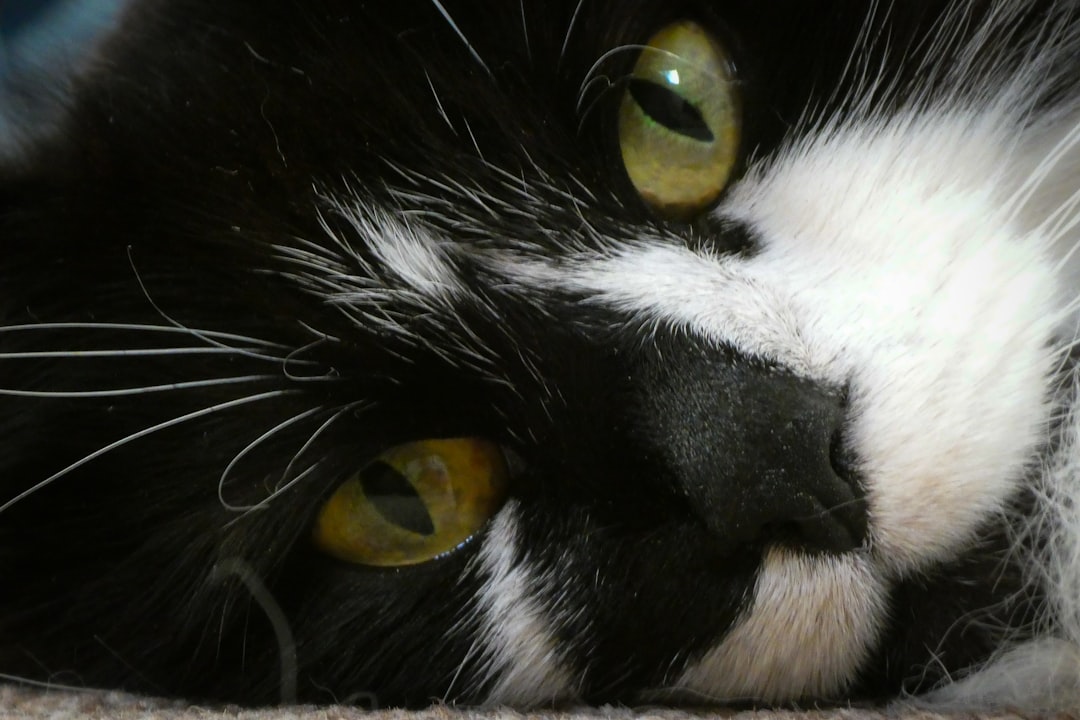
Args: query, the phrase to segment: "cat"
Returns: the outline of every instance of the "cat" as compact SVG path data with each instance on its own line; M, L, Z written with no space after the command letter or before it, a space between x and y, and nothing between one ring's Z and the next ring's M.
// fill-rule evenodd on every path
M0 160L0 665L5 678L249 704L305 702L421 706L434 701L528 707L565 703L922 703L934 708L1056 710L1080 708L1080 417L1076 416L1080 185L1080 4L1072 0L545 0L276 0L134 0L66 82L32 88L56 116L22 125Z

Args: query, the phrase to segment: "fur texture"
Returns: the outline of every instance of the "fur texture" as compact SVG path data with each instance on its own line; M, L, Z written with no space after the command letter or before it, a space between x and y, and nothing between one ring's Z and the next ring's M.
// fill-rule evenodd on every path
M247 702L334 700L419 705L434 699L529 706L565 701L794 703L892 700L955 708L1080 708L1080 422L1074 349L1080 317L1080 6L1073 0L921 0L888 6L841 0L403 2L141 0L75 79L54 131L0 163L0 440L0 671L23 678ZM717 202L686 223L659 219L636 194L619 157L614 118L641 43L679 17L695 20L729 48L742 97L743 131L737 173ZM393 569L354 567L320 554L309 540L317 510L338 484L388 448L414 439L483 436L505 447L512 471L510 498L476 537L429 563Z

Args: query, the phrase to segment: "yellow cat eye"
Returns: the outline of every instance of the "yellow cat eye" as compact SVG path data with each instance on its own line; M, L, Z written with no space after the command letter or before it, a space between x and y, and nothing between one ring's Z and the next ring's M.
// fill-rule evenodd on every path
M723 47L700 25L691 21L678 21L663 28L649 39L631 73L619 110L618 133L622 158L629 178L642 199L659 215L674 220L688 220L714 202L727 185L737 160L741 133L741 107L732 63Z
M508 473L504 456L498 445L478 438L461 438L417 441L397 446L386 451L340 485L322 507L317 518L313 535L316 547L333 557L354 564L385 567L418 564L453 550L479 531L501 506L506 496Z

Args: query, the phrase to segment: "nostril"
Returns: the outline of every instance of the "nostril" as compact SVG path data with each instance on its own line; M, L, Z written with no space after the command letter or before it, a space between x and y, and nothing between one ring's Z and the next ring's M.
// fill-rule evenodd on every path
M861 545L862 539L845 524L832 517L823 508L821 512L780 522L768 523L762 526L756 540L769 543L789 546L812 552L844 552L854 550Z
M868 535L868 514L864 488L861 478L861 461L850 438L846 403L835 395L822 394L816 397L804 392L800 414L788 421L789 432L782 436L781 451L777 453L777 446L758 446L767 462L756 465L757 477L771 477L771 482L733 481L729 487L736 490L741 541L777 543L794 547L806 552L842 553L862 548Z
M804 547L826 551L841 552L855 550L862 545L866 532L864 504L862 499L854 498L843 506L829 508L822 507L816 512L810 515L794 519L793 523L799 532L799 537L803 542Z

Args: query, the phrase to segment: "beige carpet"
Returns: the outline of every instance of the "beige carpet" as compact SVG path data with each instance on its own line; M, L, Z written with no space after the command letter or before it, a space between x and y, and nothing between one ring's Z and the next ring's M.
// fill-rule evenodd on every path
M56 691L47 692L0 686L0 720L320 720L703 720L712 719L735 720L937 720L977 718L981 720L1018 720L1023 716L1007 714L990 716L958 715L943 716L911 710L833 709L802 712L788 711L730 711L694 712L656 708L583 708L569 711L520 713L508 710L479 710L457 709L441 706L418 712L395 710L368 711L343 707L304 707L251 710L232 707L190 707L178 702L133 697L119 693L75 693ZM1056 717L1066 720L1080 720L1080 715Z

